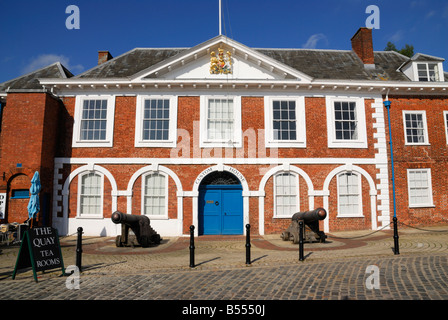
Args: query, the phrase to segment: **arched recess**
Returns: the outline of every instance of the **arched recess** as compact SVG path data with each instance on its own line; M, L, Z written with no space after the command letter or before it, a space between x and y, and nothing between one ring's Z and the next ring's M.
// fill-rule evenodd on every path
M72 227L69 223L68 215L69 201L70 185L74 178L81 174L85 172L99 172L105 176L109 181L111 185L111 192L112 202L111 207L113 212L117 210L117 197L118 193L117 184L115 179L111 173L105 168L99 165L89 164L80 167L71 172L65 181L63 185L62 193L63 201L63 216L61 217L53 216L53 220L55 225L58 229L60 234L71 234L75 232L77 226L76 222ZM85 234L88 235L88 231L86 229Z
M175 172L168 168L164 166L153 164L144 167L136 171L129 180L126 192L127 200L127 213L132 215L132 200L133 188L136 181L140 176L150 173L155 172L160 172L165 174L169 176L174 182L177 190L176 194L177 198L177 223L175 227L176 231L176 235L182 235L183 211L183 189L182 184L179 178ZM170 234L170 228L173 226L160 226L165 229L166 234ZM151 221L151 225L155 223L155 221ZM156 229L158 232L160 230Z
M202 171L197 177L193 185L192 191L193 201L192 200L193 208L193 215L192 220L194 226L196 227L194 231L196 236L198 235L199 207L198 199L199 193L199 187L204 178L211 173L217 171L226 171L232 174L238 178L241 183L242 188L243 204L243 226L249 223L249 200L250 192L248 184L246 179L242 173L237 170L237 169L227 165L220 164L208 168ZM246 234L246 228L243 228L243 233Z
M329 186L332 179L339 174L345 172L353 172L359 174L366 179L369 185L370 189L369 196L370 194L371 210L371 222L372 230L377 230L377 215L376 200L377 192L374 180L367 171L360 167L355 165L348 164L336 168L331 171L327 176L324 182L323 189L324 199L323 200L325 210L329 211ZM324 232L329 232L329 218L324 219Z
M264 235L264 215L265 187L268 180L273 176L278 173L283 172L292 172L297 174L303 178L307 184L308 192L309 206L309 210L314 210L314 187L312 182L310 178L306 172L301 169L297 167L292 165L284 164L285 165L278 166L271 169L264 175L260 183L259 188L259 229L260 235Z

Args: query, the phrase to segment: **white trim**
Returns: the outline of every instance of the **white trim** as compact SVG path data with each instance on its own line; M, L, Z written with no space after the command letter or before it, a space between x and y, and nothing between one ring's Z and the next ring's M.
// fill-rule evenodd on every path
M337 174L337 214L336 218L343 218L364 217L363 211L362 200L362 184L361 175L358 173L354 173L351 171L345 171ZM358 194L358 201L359 213L357 214L353 214L341 213L340 200L340 176L346 174L349 173L356 175L358 186L357 190Z
M77 212L76 216L77 218L86 219L94 219L103 218L104 216L104 211L103 213L104 205L104 176L105 175L100 172L96 171L87 171L85 172L81 173L78 175L78 179L77 202ZM82 193L81 195L82 185L82 178L87 175L92 174L92 173L99 176L101 180L100 183L100 210L98 214L85 214L81 213L81 199Z
M265 124L265 143L266 147L275 148L306 148L306 127L305 104L305 96L264 96ZM273 101L296 101L296 140L275 140L273 136Z
M366 126L365 105L365 99L360 97L336 96L326 96L327 133L328 137L328 148L367 148L367 130ZM335 102L355 102L356 104L357 129L358 139L354 140L336 140L335 128L334 105Z
M443 111L443 117L445 132L446 140L447 145L448 143L448 122L447 118L448 114L448 111Z
M224 148L233 147L242 147L242 138L241 115L241 96L231 95L201 95L200 98L200 148L209 148L220 147ZM232 141L215 141L208 138L207 134L208 104L210 99L218 99L233 100L233 115L234 119L233 126L233 137Z
M146 173L142 175L141 198L141 214L144 215L148 216L151 220L167 220L169 219L168 212L168 202L169 192L168 181L169 175L163 172L156 171L152 171ZM163 215L157 215L145 214L145 207L144 203L146 186L146 178L152 175L159 175L164 177L164 209L165 211Z
M114 122L115 114L115 96L111 95L80 95L76 96L74 117L73 132L72 147L76 148L79 147L112 147L113 145ZM107 100L106 139L104 140L99 140L95 141L91 140L80 140L80 135L82 116L83 106L83 102L86 100Z
M136 113L135 132L135 147L167 147L171 148L176 146L177 138L177 103L178 99L177 96L171 95L137 95ZM143 120L144 104L145 100L151 100L153 99L162 99L169 100L169 136L167 140L143 140L142 136L143 132Z
M428 128L427 124L426 111L424 110L403 110L402 113L403 122L404 134L404 139L405 145L430 145L428 135ZM423 131L424 129L424 137L425 141L421 143L417 142L408 142L407 138L407 134L406 129L407 131L406 122L406 114L422 114L422 119L424 126Z
M431 169L429 168L418 168L414 169L407 169L408 200L409 209L410 208L422 208L435 207L433 201L433 195L432 182ZM411 198L410 177L410 173L414 171L426 171L428 178L428 187L427 185L428 194L430 201L431 202L420 204L415 204L411 203Z

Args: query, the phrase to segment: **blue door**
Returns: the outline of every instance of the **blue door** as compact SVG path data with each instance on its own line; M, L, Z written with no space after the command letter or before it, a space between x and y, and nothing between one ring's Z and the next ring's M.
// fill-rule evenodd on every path
M199 234L206 235L234 235L243 234L243 206L242 189L241 185L208 185L200 187L199 200Z

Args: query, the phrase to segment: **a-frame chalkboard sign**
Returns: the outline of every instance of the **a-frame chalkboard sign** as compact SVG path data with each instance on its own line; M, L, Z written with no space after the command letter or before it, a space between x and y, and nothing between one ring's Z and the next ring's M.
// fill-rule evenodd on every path
M62 275L65 275L65 270L57 230L51 227L38 227L26 231L23 237L12 278L14 280L18 270L21 269L32 267L34 279L38 283L36 271L41 271L59 268L62 268Z

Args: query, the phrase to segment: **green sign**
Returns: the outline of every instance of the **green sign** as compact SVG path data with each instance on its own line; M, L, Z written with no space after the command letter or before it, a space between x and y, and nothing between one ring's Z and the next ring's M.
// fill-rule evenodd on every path
M65 275L65 271L57 230L51 227L40 227L25 231L24 237L23 237L12 278L14 280L18 270L21 269L32 267L35 281L37 282L37 277L36 272L59 268L63 269L61 274Z

